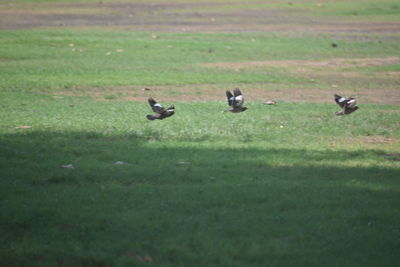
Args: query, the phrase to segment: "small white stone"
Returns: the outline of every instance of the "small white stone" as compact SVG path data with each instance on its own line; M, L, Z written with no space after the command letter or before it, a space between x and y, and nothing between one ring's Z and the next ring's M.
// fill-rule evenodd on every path
M71 164L66 164L68 165L63 165L60 167L70 169L74 169L74 166Z
M189 165L192 163L185 161L181 161L176 163L177 166L182 166Z

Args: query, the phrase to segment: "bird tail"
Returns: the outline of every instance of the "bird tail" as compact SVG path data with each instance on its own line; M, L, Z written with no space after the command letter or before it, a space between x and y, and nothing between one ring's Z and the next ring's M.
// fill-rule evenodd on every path
M158 117L156 117L152 115L148 115L145 117L149 120L154 120Z

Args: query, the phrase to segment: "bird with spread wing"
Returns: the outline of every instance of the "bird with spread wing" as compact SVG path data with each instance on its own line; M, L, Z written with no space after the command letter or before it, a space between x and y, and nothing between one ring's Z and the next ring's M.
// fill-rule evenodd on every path
M228 111L233 113L237 113L245 111L247 108L248 107L243 107L244 102L244 98L239 88L236 88L235 90L234 88L233 95L231 91L226 91L227 101L228 99L228 104L230 107L230 109L224 111Z
M355 98L353 97L346 98L336 94L333 96L335 97L335 101L342 109L342 110L335 113L338 116L346 115L351 113L355 111L360 107L356 106L357 102Z
M161 120L163 119L171 116L174 115L175 111L175 107L172 105L166 109L160 104L152 98L149 98L148 101L152 109L155 113L154 115L148 115L145 117L149 120L153 120L157 119Z

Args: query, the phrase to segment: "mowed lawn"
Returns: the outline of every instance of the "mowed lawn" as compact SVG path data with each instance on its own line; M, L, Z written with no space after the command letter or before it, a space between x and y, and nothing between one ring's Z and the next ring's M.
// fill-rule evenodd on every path
M240 32L218 33L135 31L107 28L51 28L24 30L1 30L0 36L0 266L363 266L396 266L400 259L400 137L399 78L400 36L399 32L349 33ZM161 121L148 121L145 116L152 112L145 99L152 96L166 106L175 104L176 115ZM333 101L333 93L358 96L360 109L351 115L339 117L333 114L340 109ZM239 114L228 113L224 90L242 89L248 110ZM398 13L389 0L382 9L367 8L358 13L368 16L379 14L378 19L389 18L395 21ZM352 11L356 3L347 9L340 3L333 9L340 14ZM264 100L278 100L277 105L264 105Z
M90 99L75 97L56 98L49 96L22 94L2 94L1 183L2 264L14 266L64 266L126 266L152 263L165 266L188 265L200 266L211 265L235 266L268 264L281 266L294 265L312 266L325 265L395 265L398 257L399 184L398 107L360 105L360 111L347 117L334 117L335 106L327 104L281 103L271 107L258 102L248 103L249 110L241 114L223 114L224 102L176 102L177 115L164 121L147 122L145 115L150 111L146 103L109 101L97 102ZM32 129L14 129L27 124ZM61 168L71 163L75 169Z

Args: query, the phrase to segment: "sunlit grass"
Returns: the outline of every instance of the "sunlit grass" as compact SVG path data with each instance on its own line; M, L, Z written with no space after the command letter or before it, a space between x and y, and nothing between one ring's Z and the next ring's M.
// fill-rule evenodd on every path
M151 110L147 103L110 100L100 102L80 97L56 97L31 94L3 93L2 97L0 131L0 152L2 247L1 262L12 266L97 265L124 266L143 264L145 260L164 265L205 265L240 266L246 263L262 267L267 261L278 265L295 263L300 266L342 264L365 259L370 264L398 262L393 249L397 241L397 201L399 192L399 158L387 156L400 151L397 141L400 137L398 108L394 106L361 105L361 110L347 117L335 117L336 105L324 104L279 103L275 106L266 106L259 102L248 102L249 111L239 114L223 113L226 102L176 102L176 115L163 121L147 121L145 117ZM362 143L367 138L379 137L375 144ZM75 169L65 169L60 166L72 164ZM22 125L33 126L29 129L15 128ZM330 257L333 250L342 257ZM373 255L365 253L374 249Z
M366 44L362 41L340 41L339 48L333 49L330 44L335 41L329 37L293 37L259 33L235 34L189 34L161 33L157 34L129 32L73 31L38 30L31 31L1 32L0 70L1 90L17 90L51 91L79 86L94 87L104 87L134 85L160 85L245 83L273 83L278 84L289 83L295 85L306 83L308 79L278 71L260 70L242 70L239 74L234 70L205 68L202 64L217 62L231 62L292 59L316 59L338 57L366 57L372 54L376 57L398 54L398 43L394 40L381 43L377 41Z

